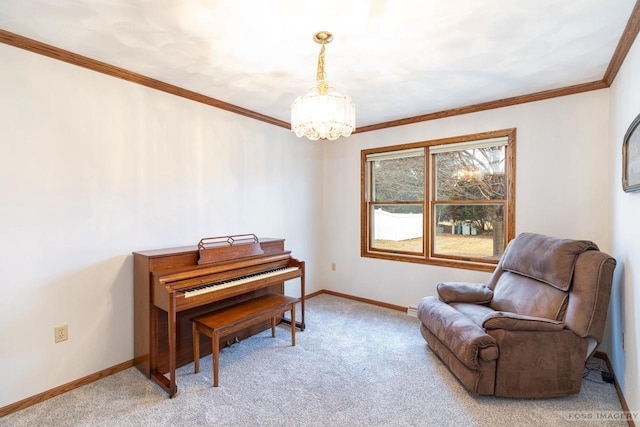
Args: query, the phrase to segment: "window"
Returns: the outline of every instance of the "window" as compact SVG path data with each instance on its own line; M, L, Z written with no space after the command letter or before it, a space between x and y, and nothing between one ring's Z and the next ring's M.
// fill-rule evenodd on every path
M362 199L361 203L362 233L361 251L362 256L492 271L509 241L514 237L515 229L515 129L366 150L362 150Z

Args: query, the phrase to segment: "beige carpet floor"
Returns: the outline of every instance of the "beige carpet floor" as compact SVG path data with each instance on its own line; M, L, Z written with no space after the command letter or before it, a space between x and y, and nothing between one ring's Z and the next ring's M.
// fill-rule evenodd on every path
M1 426L485 426L612 426L627 425L624 421L613 419L622 410L613 385L602 382L598 372L589 373L578 395L563 398L535 400L476 397L468 393L430 350L420 334L417 319L400 312L324 294L307 300L307 330L296 334L296 347L291 347L288 327L280 326L275 340L266 331L222 350L220 358L220 388L211 388L211 355L201 358L201 373L193 374L193 364L180 368L178 374L178 393L172 400L136 369L132 368L51 399L0 419ZM603 415L612 419L593 420Z

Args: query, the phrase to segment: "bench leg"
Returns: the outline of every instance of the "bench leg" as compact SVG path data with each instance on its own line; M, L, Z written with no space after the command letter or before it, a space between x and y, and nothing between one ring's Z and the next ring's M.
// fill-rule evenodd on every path
M199 333L195 322L192 322L192 337L193 341L194 361L194 373L198 373L199 371Z
M219 333L215 331L212 335L212 354L213 376L213 386L218 388L219 354Z
M296 327L295 318L296 311L295 307L295 303L293 303L290 310L291 312L291 332L292 346L295 346L295 331Z

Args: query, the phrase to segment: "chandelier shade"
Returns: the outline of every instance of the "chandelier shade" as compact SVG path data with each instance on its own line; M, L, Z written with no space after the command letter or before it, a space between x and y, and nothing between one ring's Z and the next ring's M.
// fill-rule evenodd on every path
M318 61L316 84L306 95L297 98L292 105L291 114L291 129L299 137L305 137L311 140L325 139L334 140L340 137L348 137L355 129L355 107L350 97L340 94L325 80L324 63L325 44L330 42L333 37L329 32L317 32L313 39L322 45Z

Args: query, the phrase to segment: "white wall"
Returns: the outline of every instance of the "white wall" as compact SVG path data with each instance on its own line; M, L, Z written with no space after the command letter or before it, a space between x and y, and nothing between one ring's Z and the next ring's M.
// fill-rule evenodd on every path
M609 317L607 338L609 349L608 353L630 409L634 411L640 411L640 335L640 237L640 193L624 193L621 184L622 169L621 162L622 142L629 125L640 112L640 41L636 40L617 76L610 90L611 105L610 109L611 125L609 150L613 159L611 170L614 180L611 185L613 218L613 253L618 263L614 280L611 309ZM624 332L624 348L622 335Z
M360 150L369 148L434 139L516 127L516 233L530 231L561 237L593 240L605 251L611 250L610 227L611 153L607 150L608 130L608 89L570 96L355 135L345 140L324 143L323 234L323 284L327 289L402 306L415 306L423 296L435 294L435 287L439 281L486 281L489 273L360 257ZM331 271L331 263L336 263L336 271Z
M0 407L34 395L133 358L132 251L197 244L199 238L251 232L263 237L283 237L294 256L307 261L307 291L320 290L319 258L321 182L320 145L300 139L287 130L24 51L0 43L0 278L3 292L0 313ZM69 324L69 341L54 345L53 327Z

